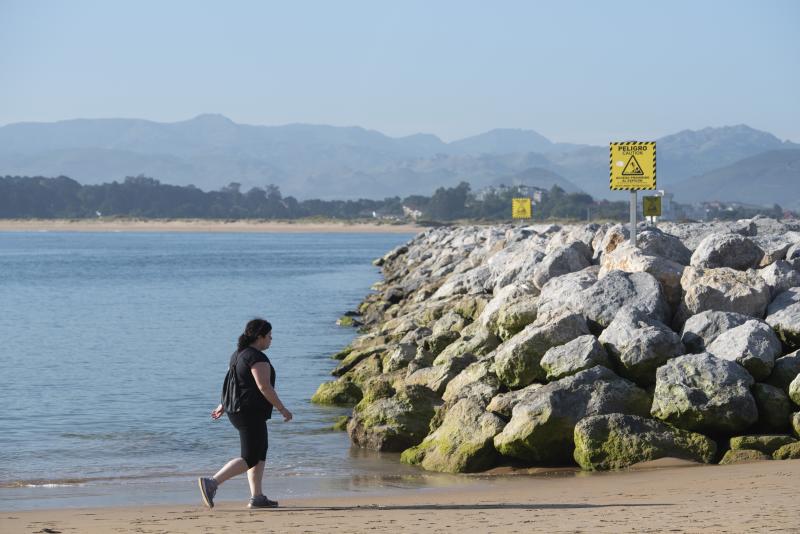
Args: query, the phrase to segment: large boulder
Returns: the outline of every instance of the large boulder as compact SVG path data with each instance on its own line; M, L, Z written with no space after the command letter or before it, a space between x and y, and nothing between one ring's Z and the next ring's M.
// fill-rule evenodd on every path
M691 256L690 266L703 269L726 267L738 270L745 270L758 267L764 253L755 243L746 237L733 233L722 234L712 233L702 240Z
M764 461L773 459L768 455L760 451L749 449L732 449L727 451L719 463L721 465L728 465L740 463L746 463L758 461Z
M494 373L494 363L492 357L486 357L471 364L449 381L442 396L444 402L450 402L467 396L480 397L487 404L500 391L500 381Z
M762 278L754 271L743 272L728 268L702 269L687 267L684 271L681 281L681 285L684 291L684 296L680 314L684 319L707 310L733 312L751 316L759 319L763 318L769 301L769 288Z
M380 399L368 404L361 403L354 409L352 418L346 427L353 445L378 451L399 452L420 443L428 433L430 421L434 415L436 407L442 402L429 388L419 386L406 386L399 389L393 397Z
M454 473L482 471L491 467L495 464L498 455L493 445L493 438L504 428L505 422L493 413L485 411L484 404L472 398L463 398L447 410L439 427L425 438L419 445L405 450L401 456L401 462L418 465L427 470Z
M792 408L788 395L781 389L772 385L763 383L756 383L752 389L752 393L756 402L759 415L759 419L757 427L759 430L767 432L782 432L787 429L790 419Z
M553 278L566 274L579 271L591 265L591 250L583 242L577 241L566 246L560 247L545 256L536 268L534 272L533 281L537 288L542 288L546 282Z
M584 470L599 470L620 469L642 461L650 461L665 457L673 457L697 462L710 463L713 459L716 452L716 445L714 441L700 434L674 428L662 422L638 416L614 413L583 418L574 428L574 459Z
M750 320L745 323L721 333L713 342L706 347L707 352L719 358L735 361L745 367L756 380L766 379L771 373L775 359L781 355L781 344L774 332L766 323L758 320Z
M361 388L345 376L336 380L321 384L311 399L312 403L326 405L339 405L343 406L354 405L362 399L363 395Z
M766 382L784 391L788 396L791 383L800 372L800 349L776 359L773 368L772 372Z
M672 359L657 370L655 387L651 414L655 417L680 428L710 434L739 432L756 422L758 418L756 403L749 389L754 383L752 376L737 363L721 359L706 353L682 356Z
M759 270L759 275L764 279L768 286L773 297L793 287L800 287L800 271L796 270L791 264L783 260L780 260L766 267Z
M585 319L579 314L567 314L557 318L548 324L540 325L535 323L528 326L521 332L500 346L495 353L495 367L496 373L501 382L512 389L518 389L536 381L545 381L546 375L540 364L541 357L551 348L568 342L578 337L589 333Z
M683 326L681 338L688 352L699 353L705 351L706 346L712 343L723 332L741 325L752 319L751 316L730 312L707 310L690 317Z
M637 234L637 245L643 254L665 258L682 265L689 265L692 253L679 238L655 228L647 228Z
M526 282L514 282L496 291L484 308L476 321L492 331L496 332L497 326L497 319L502 309L526 297L535 297L539 292L533 285Z
M800 406L800 373L795 378L790 384L788 393L790 398L795 405Z
M794 459L800 459L800 441L788 444L781 447L773 453L773 459L777 460Z
M628 227L622 224L618 224L606 229L604 232L600 231L593 241L593 259L599 263L603 255L611 253L620 245L630 239L630 235ZM602 238L597 243L597 237L599 237L602 232Z
M797 412L791 415L791 426L795 436L800 437L800 412Z
M778 449L783 446L789 444L794 443L798 440L787 435L746 435L742 436L737 436L730 438L729 444L731 450L756 450L766 454L771 455Z
M611 369L612 363L601 343L593 335L582 335L563 345L550 348L542 358L540 364L547 374L547 380L551 381L575 374L600 364Z
M495 448L502 454L536 464L559 464L572 462L574 445L573 436L574 428L578 421L588 416L612 413L623 413L646 416L650 399L646 392L602 366L596 366L537 389L513 408L511 420L494 439Z
M638 248L626 243L619 246L612 252L602 256L601 267L598 277L603 278L609 273L616 270L630 273L639 272L645 272L653 276L660 284L665 297L671 308L675 309L680 304L682 292L681 281L684 265L664 257L646 254Z
M785 260L796 270L800 271L800 242L797 242L792 245L788 249L785 256Z
M526 298L522 298L500 309L497 318L495 331L500 338L504 340L509 339L521 331L527 326L535 321L537 317L538 298L531 296Z
M413 361L417 353L417 345L414 343L399 343L386 354L383 361L383 367L384 371L395 371L407 367L410 362Z
M645 313L638 309L623 308L597 339L602 344L616 363L620 374L642 386L647 386L655 382L656 369L671 359L684 353L684 347L678 335L661 322L651 318Z
M787 349L792 350L800 349L800 287L795 287L778 294L769 306L767 310L766 322L773 328Z
M671 315L671 311L664 298L660 284L652 275L643 272L629 273L618 271L611 271L593 285L581 292L579 297L581 309L587 320L592 331L597 334L610 324L619 310L625 307L638 309L655 319L665 323L669 322Z
M433 363L438 364L443 363L452 358L468 353L474 354L476 356L482 356L491 353L500 344L500 340L489 330L477 322L469 325L462 330L460 334L460 338L449 345L437 355Z
M597 274L600 267L592 266L581 271L553 278L542 287L537 304L537 321L546 322L565 313L581 313L583 305L582 292L586 289L594 285L598 279Z
M404 382L409 385L417 385L427 387L438 395L443 394L448 383L469 365L476 361L476 357L469 353L451 358L443 363L419 369L409 373Z
M545 384L533 383L521 389L498 394L492 398L486 408L486 410L499 416L506 421L510 420L514 407L521 402L530 397L539 389L543 388Z

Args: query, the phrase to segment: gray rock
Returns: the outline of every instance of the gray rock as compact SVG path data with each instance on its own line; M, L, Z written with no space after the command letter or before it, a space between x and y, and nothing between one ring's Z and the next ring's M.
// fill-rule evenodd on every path
M727 465L741 463L746 463L758 461L763 461L772 460L771 456L765 454L759 451L750 449L732 449L727 451L719 463L721 465Z
M745 429L757 421L758 415L755 401L749 389L754 383L752 376L738 364L704 353L677 357L671 360L657 370L653 402L651 412L652 416L680 428L705 433L734 433Z
M793 381L789 384L789 398L796 404L794 405L800 406L800 374L798 374Z
M581 309L587 320L592 331L597 334L609 325L619 310L625 307L638 309L659 321L668 323L671 318L671 312L665 300L659 283L652 275L643 272L627 273L620 271L611 271L595 284L581 292L580 297Z
M779 260L760 270L759 271L760 276L764 279L768 286L773 297L793 287L800 287L800 271L794 269L792 265L788 262L783 260Z
M469 353L452 358L445 363L420 369L409 373L405 380L406 385L417 385L424 386L430 389L438 395L442 395L448 383L466 368L467 366L476 361L476 357Z
M681 264L659 256L647 255L638 248L626 243L618 246L613 252L603 255L601 262L601 268L598 277L603 278L610 272L616 270L632 273L637 272L645 272L652 275L661 285L662 290L671 309L676 309L680 302L682 294L681 279L684 268Z
M746 435L732 437L729 442L731 450L756 450L766 454L771 455L777 450L783 446L796 442L797 440L787 435Z
M751 390L756 403L759 416L757 428L762 431L767 432L784 432L787 428L790 420L791 410L791 404L787 394L780 388L764 383L756 383Z
M781 344L774 332L766 323L756 320L750 320L745 323L720 334L712 343L707 346L706 351L714 356L731 361L735 361L745 367L756 380L764 380L771 374L775 359L781 355Z
M604 470L624 468L636 463L670 457L705 463L709 463L713 460L716 450L716 444L710 439L700 434L674 428L661 422L639 416L614 413L587 417L578 422L574 431L575 450L574 457L577 463L585 470Z
M656 228L649 228L637 234L637 245L641 252L647 255L662 257L682 265L689 265L692 253L677 237L666 233Z
M796 242L788 248L785 256L785 260L796 270L800 271L800 242Z
M712 234L703 239L693 253L690 262L691 266L704 269L726 267L738 270L745 270L758 267L764 253L753 241L741 235L731 233L727 234Z
M800 437L800 412L797 412L791 415L791 426L795 436Z
M578 421L588 416L612 413L623 413L646 416L650 397L631 382L619 377L605 367L597 366L539 388L513 408L511 420L494 439L494 446L501 454L536 464L558 464L572 462L574 445L574 428Z
M637 309L623 308L597 339L606 349L611 357L617 364L619 373L624 377L634 381L641 386L647 386L655 382L656 369L671 359L684 353L684 347L679 336L664 324L651 318L645 313Z
M534 271L533 282L537 288L542 288L546 282L553 278L566 274L583 270L591 264L590 260L591 252L587 246L581 242L574 242L569 245L561 247L546 255Z
M598 262L601 260L603 254L607 254L613 252L617 246L630 239L629 229L620 223L609 228L604 232L601 240L596 246L593 239L593 246L594 250L593 259Z
M581 271L565 275L552 279L542 287L537 304L537 321L548 322L554 318L567 313L581 313L583 305L582 295L584 290L595 284L598 279L597 273L600 267L592 266Z
M765 382L781 389L788 395L789 393L789 386L794 379L800 372L800 349L775 360L772 372L769 378Z
M800 288L791 288L777 295L767 309L767 313L766 322L773 328L785 347L789 350L793 350L800 349Z
M434 364L441 364L454 357L469 353L479 356L483 356L490 353L500 344L500 340L489 330L476 322L464 328L461 332L461 337L457 340L445 348L434 360Z
M434 414L436 408L442 401L427 388L419 386L407 386L398 390L397 394L390 398L381 398L371 403L357 405L347 428L351 441L357 446L379 451L399 452L420 443L428 433L430 421Z
M383 367L386 372L395 371L407 367L410 362L413 361L417 353L417 345L414 343L400 343L392 348L385 357Z
M441 424L418 445L403 452L401 461L432 471L455 473L481 471L492 467L499 456L493 446L493 439L502 429L506 423L497 416L484 410L485 405L471 398L465 398L460 400L446 412Z
M711 344L720 334L732 328L739 326L752 319L751 316L730 312L706 310L690 317L685 323L682 330L681 338L687 350L696 353L703 352L707 345Z
M556 380L595 366L600 365L611 368L612 364L606 352L600 342L593 335L585 335L576 338L566 344L550 348L543 356L540 365L546 372L548 381Z
M501 309L497 317L496 326L496 333L501 339L506 340L512 337L521 331L527 326L535 321L537 317L538 301L538 297L526 297L518 300Z
M568 314L560 317L545 325L531 324L518 334L498 347L495 354L495 370L500 382L513 389L518 389L536 381L545 381L546 375L540 364L541 357L551 348L568 342L578 337L589 333L585 319L579 314Z
M680 283L685 292L680 314L686 318L708 310L733 312L751 316L759 319L763 319L769 300L769 289L764 280L753 271L743 272L728 268L704 269L696 269L692 267L686 267Z
M499 380L493 371L493 360L490 358L485 358L468 366L451 380L448 383L442 396L444 402L451 402L457 399L469 396L478 396L487 404L499 392L500 386Z
M499 394L492 398L489 404L487 405L486 410L498 415L507 421L511 418L513 409L516 405L533 395L535 391L545 386L543 384L534 383L519 390L515 390Z

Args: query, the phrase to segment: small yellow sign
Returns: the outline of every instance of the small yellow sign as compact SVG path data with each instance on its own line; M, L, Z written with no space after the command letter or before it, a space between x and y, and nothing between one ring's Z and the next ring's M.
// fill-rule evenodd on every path
M610 147L610 190L649 190L656 189L656 142L611 142Z
M643 204L643 212L644 216L655 216L660 217L662 213L661 204L661 196L645 196L642 198Z
M532 216L531 198L512 198L512 219L530 219Z

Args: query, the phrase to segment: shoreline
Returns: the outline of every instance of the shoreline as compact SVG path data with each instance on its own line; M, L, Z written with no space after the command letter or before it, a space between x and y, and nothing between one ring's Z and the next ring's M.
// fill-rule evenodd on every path
M252 220L169 219L119 219L107 220L85 219L0 219L0 232L134 232L223 233L410 233L415 234L425 229L413 224L382 224L371 222L345 222L327 221L323 222L305 221L294 222L284 221Z
M286 500L278 510L248 510L243 502L220 501L214 510L205 509L198 500L197 504L7 511L0 513L2 531L19 532L75 531L87 533L117 532L196 532L202 530L220 531L234 525L238 532L251 533L269 531L292 532L314 531L381 532L460 531L467 529L502 532L521 531L575 532L584 529L591 532L619 532L626 529L641 532L669 531L681 532L762 531L768 528L790 532L796 529L796 482L800 474L800 460L770 461L725 466L699 465L687 468L674 460L660 460L632 469L567 477L524 476L481 479L465 486L394 492L390 494Z

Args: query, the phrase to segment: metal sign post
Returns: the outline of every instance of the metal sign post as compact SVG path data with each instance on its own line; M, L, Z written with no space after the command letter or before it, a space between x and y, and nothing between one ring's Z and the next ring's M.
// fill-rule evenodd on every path
M627 142L610 142L610 190L630 190L630 242L636 247L637 197L638 191L656 189L656 147L655 142L641 142L631 141Z
M637 190L630 190L630 241L633 246L637 245L636 233L637 215Z

